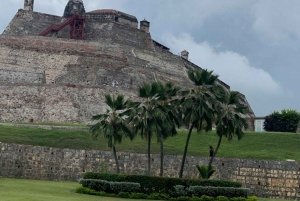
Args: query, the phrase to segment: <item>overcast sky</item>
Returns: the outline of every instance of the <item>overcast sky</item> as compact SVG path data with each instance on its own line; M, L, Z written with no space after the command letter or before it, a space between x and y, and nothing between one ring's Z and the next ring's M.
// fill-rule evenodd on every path
M265 116L276 110L293 109L300 111L300 101L299 84L300 70L299 66L300 60L300 17L299 12L300 0L184 0L83 0L87 12L98 9L115 9L136 16L139 21L145 19L150 21L150 30L152 38L169 47L175 55L185 49L190 53L189 58L192 62L204 68L212 70L219 75L221 80L230 85L232 90L236 90L245 94L256 116ZM23 0L2 0L0 10L2 14L0 25L1 34L19 8L23 8ZM35 0L34 11L47 13L61 16L68 0Z

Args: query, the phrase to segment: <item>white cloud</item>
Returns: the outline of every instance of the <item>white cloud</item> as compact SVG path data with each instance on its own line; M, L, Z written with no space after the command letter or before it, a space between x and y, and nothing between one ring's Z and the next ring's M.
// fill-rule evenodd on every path
M280 85L272 78L270 74L262 69L253 67L245 56L239 54L235 52L229 51L221 52L217 52L217 47L213 47L207 42L197 43L189 34L185 33L177 37L171 34L166 34L163 39L167 46L171 48L174 53L178 53L185 49L191 53L189 57L192 62L196 64L205 69L214 70L215 73L219 75L221 80L231 86L231 89L239 91L244 94L248 96L269 95L277 95L281 94L282 90Z

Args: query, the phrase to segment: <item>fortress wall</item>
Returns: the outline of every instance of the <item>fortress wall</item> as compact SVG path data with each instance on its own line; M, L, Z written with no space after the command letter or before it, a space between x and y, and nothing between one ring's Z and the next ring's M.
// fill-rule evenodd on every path
M12 69L0 69L0 82L9 83L44 83L45 81L44 77L44 73L39 73L27 71L19 71Z
M36 147L28 145L24 145L0 143L0 162L1 160L0 176L4 177L17 178L53 180L76 180L82 177L85 172L95 172L100 170L100 166L107 166L109 172L116 172L114 157L112 152L102 151L64 149L45 147ZM299 187L300 183L300 163L296 162L276 161L253 160L222 158L215 158L214 165L217 171L214 173L213 178L237 181L242 183L243 187L250 188L250 194L262 197L274 198L299 199L300 195L300 191ZM118 155L121 173L130 174L146 174L147 170L147 154L127 153L119 152ZM164 156L164 175L170 177L178 177L182 156L170 155ZM185 165L184 177L191 178L197 178L198 172L195 166L196 164L207 165L209 157L200 157L188 156ZM160 162L160 155L152 154L152 175L159 176Z
M90 88L84 87L78 87L74 85L63 85L27 84L29 85L21 84L0 84L0 122L27 122L32 119L37 122L89 122L92 116L104 112L106 108L104 101L104 95L108 93L116 95L120 93L125 95L127 97L133 97L134 95L129 92L123 91L115 87Z
M116 43L134 46L138 48L147 49L153 49L152 40L150 34L137 29L137 27L131 27L135 25L125 24L131 21L122 22L123 24L117 22L111 21L113 19L101 19L100 21L96 21L95 15L87 14L87 20L85 26L85 31L84 36L85 40L90 40L97 41L105 39L111 43ZM52 25L57 25L65 21L67 19L62 17L41 13L29 11L24 10L20 9L3 32L2 36L17 36L38 35ZM70 39L70 28L71 27L67 26L60 31L54 37ZM49 33L48 37L51 36Z
M129 25L124 25L116 22L108 21L95 22L93 21L87 21L85 25L85 33L84 37L87 41L88 40L100 41L104 39L109 41L111 43L123 44L124 45L133 46L133 47L147 50L151 50L154 48L152 42L152 40L150 34L142 31L136 28L134 28Z
M58 16L36 12L23 10L24 9L19 9L15 16L14 17L6 28L3 33L4 36L13 36L34 35L38 35L53 24L60 24L63 20L63 18ZM62 30L59 34L59 36L65 38L69 38L69 30L66 26L66 28Z
M129 45L115 43L111 43L107 40L100 40L96 43L94 42L52 38L37 36L24 36L16 38L4 36L0 36L0 82L5 83L44 83L57 85L58 91L63 89L60 87L69 84L90 88L95 86L99 87L114 86L125 91L132 90L136 93L136 89L145 82L160 81L166 82L169 81L174 83L184 89L191 87L192 83L188 78L186 70L198 68L196 65L186 61L180 57L164 50L154 49L145 49ZM45 117L37 112L33 114L28 113L18 110L17 114L33 116L42 121L55 121L56 119L49 116ZM6 121L18 121L24 117L16 117L7 114ZM86 121L86 118L81 118L70 119L69 117L63 118L60 121ZM78 111L72 107L67 115L71 116ZM45 100L40 100L39 106L46 104ZM247 106L249 104L244 101ZM9 113L9 110L4 110ZM69 103L71 101L65 100ZM45 110L47 112L52 112Z
M120 47L120 45L110 44L105 40L95 44L91 42L76 41L67 39L58 39L39 37L30 37L14 38L0 37L0 48L1 56L0 69L7 69L13 71L24 72L24 78L27 72L34 72L38 71L45 74L46 83L67 83L79 85L88 85L95 86L110 85L114 82L118 82L119 86L127 89L136 88L144 82L149 82L154 80L171 81L180 85L189 83L181 58L168 52L164 53L140 49L135 47L127 46Z

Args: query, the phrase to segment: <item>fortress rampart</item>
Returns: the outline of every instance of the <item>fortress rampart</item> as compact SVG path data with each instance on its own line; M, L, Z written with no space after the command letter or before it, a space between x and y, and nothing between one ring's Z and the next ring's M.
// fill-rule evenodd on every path
M94 115L106 109L100 102L105 94L115 90L129 98L135 97L136 89L144 82L160 81L165 82L169 81L185 89L193 86L187 75L187 70L201 68L188 60L188 51L182 56L172 54L169 49L151 38L150 29L150 23L146 20L141 21L139 29L136 17L116 10L97 10L86 12L82 1L69 0L63 16L56 16L33 11L33 0L24 2L25 9L19 10L0 37L0 82L1 92L0 121L27 121L32 118L41 122L86 122ZM83 40L70 39L72 31L83 31L84 35L73 35ZM253 112L251 111L248 116L251 131L253 128ZM241 94L241 103L247 106L251 109L245 97ZM72 86L72 98L65 94L71 89L67 86ZM230 90L229 85L219 80L220 84ZM89 98L83 98L93 91ZM69 22L70 16L75 17ZM60 111L63 115L54 113ZM76 14L82 16L77 19ZM93 101L86 100L92 97ZM11 106L11 101L16 103ZM65 24L66 20L69 24Z

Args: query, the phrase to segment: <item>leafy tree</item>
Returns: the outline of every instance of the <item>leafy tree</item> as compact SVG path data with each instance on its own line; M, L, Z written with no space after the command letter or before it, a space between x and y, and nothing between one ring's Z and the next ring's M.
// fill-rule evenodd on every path
M284 122L285 126L285 131L283 132L296 132L300 119L300 114L295 110L285 109L281 111L281 121Z
M116 164L118 174L120 171L115 145L122 142L122 137L130 137L131 141L133 139L133 135L128 126L128 124L126 121L130 110L126 109L129 104L129 101L124 101L124 95L119 95L115 98L110 95L105 95L105 102L109 108L106 112L107 113L98 115L92 117L93 120L98 121L97 123L90 127L90 131L92 135L92 137L97 138L102 135L108 142L108 146L113 149L113 152Z
M243 136L244 135L243 130L247 128L248 126L246 121L244 117L247 112L247 107L244 107L239 104L238 92L234 91L231 91L225 96L224 101L219 104L217 109L216 132L219 137L218 143L214 153L210 160L207 168L210 169L213 161L220 147L223 136L230 140L236 135L239 141ZM207 171L206 179L210 178L209 177L208 173Z
M264 124L264 130L268 131L281 132L296 132L300 119L300 114L295 110L287 110L285 109L280 112L276 111L271 114L267 116L266 116Z
M187 153L189 143L192 131L195 128L197 128L197 133L204 129L209 131L212 127L212 123L214 116L214 108L218 103L218 99L221 99L223 91L219 90L219 85L217 85L218 75L213 75L213 71L201 70L192 71L188 71L188 75L190 79L195 85L193 89L187 92L183 92L182 95L184 96L181 102L182 109L183 121L189 128L188 134L184 151L180 170L179 174L179 178L182 178L183 171Z
M266 117L264 123L264 130L269 131L274 131L283 132L284 130L284 126L282 122L281 121L281 114L278 112L276 111L271 114L267 116Z
M165 137L164 134L166 134L173 126L172 122L169 121L168 110L166 106L160 101L163 84L159 82L153 82L152 84L144 83L139 89L139 97L143 99L142 101L134 111L131 121L134 126L134 131L142 137L147 139L148 145L148 152L147 150L148 158L148 175L152 174L151 173L151 161L150 154L151 138L156 135L159 143Z

